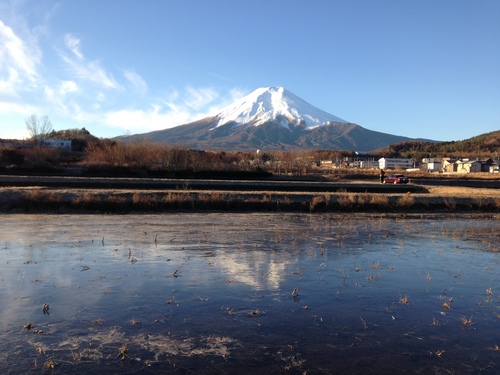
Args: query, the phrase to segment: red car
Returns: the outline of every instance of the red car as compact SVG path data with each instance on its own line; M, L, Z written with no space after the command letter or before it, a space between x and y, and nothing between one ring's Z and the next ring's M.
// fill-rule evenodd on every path
M402 174L397 174L395 175L391 175L387 177L386 176L383 182L383 183L402 184L407 184L409 181L408 177Z

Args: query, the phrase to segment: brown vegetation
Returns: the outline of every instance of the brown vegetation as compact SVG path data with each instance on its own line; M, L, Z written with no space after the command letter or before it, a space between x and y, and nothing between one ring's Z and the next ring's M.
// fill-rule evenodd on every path
M400 194L342 192L317 194L312 192L295 193L277 192L266 192L212 191L188 190L166 191L116 190L24 188L1 188L0 193L0 211L7 212L100 212L113 213L187 211L224 211L239 212L250 211L299 212L367 212L390 213L433 212L497 212L500 208L500 196L467 195L467 190L461 195L451 195L431 193L421 194L400 193Z
M215 188L192 188L190 182L185 182L183 186L153 191L162 187L143 184L133 191L126 191L123 185L119 191L104 190L105 184L98 181L86 182L84 191L74 187L68 190L42 188L55 185L33 184L34 188L14 189L5 188L0 191L0 210L32 212L45 211L88 211L111 212L188 210L213 210L244 211L249 210L324 212L372 211L379 212L419 212L431 210L440 210L448 212L465 211L497 211L500 207L500 196L495 189L469 189L447 186L426 186L428 194L420 194L417 189L408 188L421 186L431 179L445 180L458 179L471 181L482 180L498 180L498 174L487 173L448 175L416 171L407 173L412 181L422 180L397 193L374 188L382 185L371 185L369 190L364 190L364 181L375 184L378 178L378 170L347 169L345 161L356 156L352 151L321 150L252 152L217 152L181 149L148 142L136 142L126 143L109 140L98 140L83 129L71 132L53 133L54 137L73 137L81 142L83 152L71 152L37 146L25 147L11 145L0 148L0 165L4 174L71 174L75 176L104 176L164 178L169 177L192 178L256 178L256 172L260 173L259 178L268 177L272 174L294 178L312 176L324 183L348 182L359 187L343 191L341 185L322 192L311 190L302 192L276 188L252 190L223 184ZM413 150L421 150L422 144L415 144ZM390 146L401 151L407 146ZM320 160L334 161L321 166ZM17 170L12 164L21 165Z

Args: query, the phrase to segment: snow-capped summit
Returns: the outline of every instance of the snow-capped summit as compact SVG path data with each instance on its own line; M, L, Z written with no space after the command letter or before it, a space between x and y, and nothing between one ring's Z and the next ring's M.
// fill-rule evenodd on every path
M281 87L267 87L258 89L236 102L226 107L218 114L189 123L157 131L130 136L132 140L136 139L147 140L203 150L224 150L241 151L306 149L361 150L374 150L396 143L413 140L409 138L383 133L366 129L356 124L348 122L313 106Z
M311 105L289 91L281 87L266 87L257 89L240 100L224 108L216 117L218 119L216 127L221 126L230 122L235 122L239 124L252 124L256 126L267 122L274 121L287 128L290 124L304 126L309 129L313 128L333 122L340 123L348 123L346 121L319 109Z

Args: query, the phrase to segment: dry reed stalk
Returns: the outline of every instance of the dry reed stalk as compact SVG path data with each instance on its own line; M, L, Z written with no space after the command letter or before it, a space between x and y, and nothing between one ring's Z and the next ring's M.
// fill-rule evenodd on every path
M462 326L467 327L467 326L471 326L475 323L472 320L472 315L468 320L466 317L462 316L460 318L462 325Z
M132 201L134 205L138 205L139 207L150 208L155 207L157 203L157 200L156 195L152 194L136 193L135 192L132 198Z
M111 195L106 198L105 198L104 202L108 205L118 208L121 207L125 207L127 202L127 199L124 197L112 195Z
M322 196L317 196L313 197L311 202L309 206L310 211L312 212L325 207L326 205L325 198Z
M409 207L413 206L414 202L414 198L410 196L410 192L407 192L406 194L401 197L397 200L397 205L400 207Z
M455 199L453 198L445 197L444 199L446 207L451 210L455 211L457 209L457 205Z
M400 304L407 305L409 304L409 297L405 295L406 296L400 297L399 303L400 301Z
M381 194L371 194L369 198L369 203L372 205L381 207L385 207L389 206L389 200L388 196Z
M352 194L343 194L338 196L337 201L341 209L346 210L353 208L357 203L357 199L356 195Z

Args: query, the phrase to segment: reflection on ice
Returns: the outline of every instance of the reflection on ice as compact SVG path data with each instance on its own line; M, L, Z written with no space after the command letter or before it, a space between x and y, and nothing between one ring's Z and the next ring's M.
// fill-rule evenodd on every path
M259 253L253 253L249 256L244 256L234 252L221 257L217 257L217 261L216 265L220 268L222 272L226 273L230 279L239 282L244 283L252 287L256 290L275 290L280 289L281 284L286 276L288 267L296 262L292 259L287 259L281 255L261 252Z
M466 367L474 373L499 363L496 355L498 323L500 256L498 252L498 221L494 218L406 218L373 216L277 214L170 214L114 216L86 215L3 215L0 230L0 335L0 373L42 372L44 363L55 363L58 372L130 372L233 373L320 372L331 367L342 373L366 373L375 368L391 373L410 372L456 372ZM50 305L49 315L43 313L43 304Z

